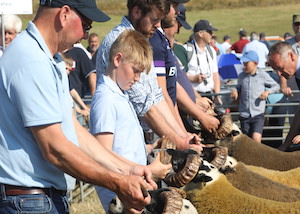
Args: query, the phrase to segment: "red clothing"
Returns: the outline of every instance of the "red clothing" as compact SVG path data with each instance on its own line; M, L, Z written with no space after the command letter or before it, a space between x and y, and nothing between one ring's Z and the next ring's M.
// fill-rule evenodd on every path
M249 40L245 39L240 39L240 40L236 42L231 46L231 50L233 50L237 53L242 53L244 47L248 42L249 44Z

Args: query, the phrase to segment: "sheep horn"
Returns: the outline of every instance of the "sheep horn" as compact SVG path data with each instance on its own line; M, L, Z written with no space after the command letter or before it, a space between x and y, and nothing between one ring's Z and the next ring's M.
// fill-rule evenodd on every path
M183 205L182 196L180 193L171 189L171 191L165 191L161 193L159 197L166 202L165 203L165 204L162 214L179 214L181 210Z
M169 173L168 173L164 180L169 186L181 187L185 185L191 181L197 174L199 167L201 163L201 159L199 155L195 154L189 154L186 159L186 163L184 167L176 173L174 171Z
M211 161L211 165L212 164L218 169L220 169L225 163L227 158L228 152L228 148L224 147L215 147L217 148L213 148L212 151L214 151L216 153L215 158Z
M219 146L217 147L213 144L207 144L202 154L203 154L203 158L212 164L218 169L219 169L225 164L228 154L228 149L227 147L223 147Z
M169 149L174 149L175 151L176 147L175 143L172 142L169 138L163 137L160 144L159 148L163 150L160 151L160 159L161 163L166 164L170 163L171 161L171 157L172 159L171 155L168 154L166 150Z
M232 124L233 122L230 114L223 114L220 120L220 125L214 134L214 139L220 140L218 139L223 139L228 135L231 133L232 129Z

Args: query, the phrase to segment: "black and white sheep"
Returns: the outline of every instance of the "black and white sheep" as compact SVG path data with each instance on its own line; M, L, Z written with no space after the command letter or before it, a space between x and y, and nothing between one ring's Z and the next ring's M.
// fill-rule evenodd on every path
M236 188L248 194L262 198L278 201L287 202L291 202L300 201L300 189L291 187L287 185L274 181L251 170L246 167L242 162L238 162L238 163L234 168L234 172L230 172L225 174L228 181Z
M198 214L196 209L190 201L184 198L186 195L180 192L183 192L174 188L163 188L153 191L149 191L151 197L151 201L150 205L146 206L142 214ZM123 204L118 197L115 197L110 204L108 212L110 214L123 214L125 213Z
M203 170L199 170L199 176L201 173L204 182L191 182L184 186L184 189L187 195L187 199L191 201L196 208L199 213L210 213L208 214L219 213L226 214L239 213L248 214L246 213L264 214L269 213L276 214L274 213L282 214L299 213L300 209L300 202L280 202L257 197L243 192L232 186L232 184L227 180L226 176L219 172L217 168L205 161L202 163L207 167Z
M233 123L233 128L232 134L236 136L229 136L222 140L215 141L215 146L223 146L228 148L228 155L232 156L238 160L248 165L252 165L259 166L269 169L279 170L280 171L284 171L300 167L300 151L290 152L283 152L265 145L263 144L257 143L246 135L242 133L238 127Z

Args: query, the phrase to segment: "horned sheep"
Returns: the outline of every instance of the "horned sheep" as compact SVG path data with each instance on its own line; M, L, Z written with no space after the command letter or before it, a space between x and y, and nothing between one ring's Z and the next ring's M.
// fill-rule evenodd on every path
M281 171L285 171L299 167L300 167L300 151L290 152L283 152L265 145L263 144L257 143L246 135L242 133L238 127L233 122L233 128L232 134L236 136L229 136L221 140L215 141L215 146L224 146L228 148L228 155L232 156L238 160L246 164L251 165L260 166L269 169L277 170Z
M272 170L261 167L250 165L246 165L246 167L254 172L255 172L272 180L275 181L282 183L295 188L300 188L300 167L286 171L284 171Z
M234 172L225 173L227 180L236 188L248 194L262 198L278 201L287 202L291 202L300 201L300 189L290 187L290 186L272 180L253 171L247 168L242 162L238 162L236 166L234 166Z
M143 214L198 214L197 210L189 200L185 199L186 195L182 190L175 188L163 188L149 192L151 196L151 203L144 208ZM115 197L110 204L108 214L122 214L126 213L123 205L119 198Z
M300 207L300 202L280 202L257 197L246 193L241 191L234 187L232 185L226 178L223 174L218 171L218 169L209 163L203 161L209 169L199 170L199 174L206 178L206 182L191 182L185 185L184 189L187 195L187 199L189 199L196 208L199 213L220 213L224 214L241 213L257 213L255 214L275 213L282 214L299 213Z

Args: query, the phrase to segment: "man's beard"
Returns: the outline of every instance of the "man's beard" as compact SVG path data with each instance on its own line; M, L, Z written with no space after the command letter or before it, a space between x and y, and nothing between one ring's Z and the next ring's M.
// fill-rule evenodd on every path
M145 37L150 38L152 37L155 31L154 32L146 31L140 26L142 26L141 21L141 19L137 20L137 22L136 29L134 30L136 30L143 34Z

